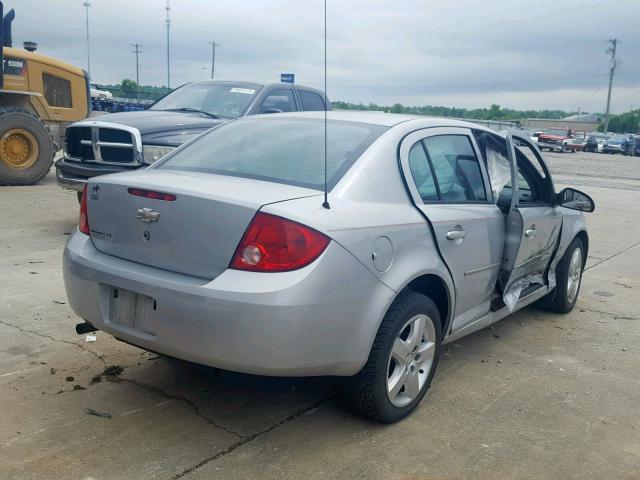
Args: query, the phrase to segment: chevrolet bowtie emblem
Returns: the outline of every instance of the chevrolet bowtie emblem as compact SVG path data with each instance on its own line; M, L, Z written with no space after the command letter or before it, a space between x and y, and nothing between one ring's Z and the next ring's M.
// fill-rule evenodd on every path
M137 208L136 218L140 220L145 223L149 223L158 221L160 214L159 212L155 212L153 209L147 208Z

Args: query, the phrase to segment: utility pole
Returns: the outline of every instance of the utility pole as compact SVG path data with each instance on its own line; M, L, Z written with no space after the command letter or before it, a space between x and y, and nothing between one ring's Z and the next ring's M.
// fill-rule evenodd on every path
M130 44L134 49L135 50L131 53L134 53L136 57L136 91L137 95L136 95L139 99L139 89L140 85L139 78L139 54L144 53L141 49L142 45L136 43L134 44Z
M169 0L167 0L166 13L166 18L165 22L166 28L167 52L167 88L170 88L170 27L171 23L170 18L170 9Z
M212 56L211 73L211 77L212 81L214 79L215 65L215 58L216 46L222 46L214 41L213 41L208 42L212 45Z
M87 53L87 71L90 81L91 79L90 56L89 25L89 8L91 5L89 1L85 1L83 4L86 10L86 31Z
M611 45L606 52L611 54L611 62L609 84L607 99L605 118L604 130L605 134L608 130L610 114L610 105L612 89L612 85L613 79L616 69L618 65L618 60L616 57L616 52L617 44L618 40L616 38L608 40Z

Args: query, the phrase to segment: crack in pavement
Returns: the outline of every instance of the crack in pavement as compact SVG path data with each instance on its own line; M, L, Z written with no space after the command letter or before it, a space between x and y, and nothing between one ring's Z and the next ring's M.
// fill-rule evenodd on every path
M587 311L604 315L610 316L614 318L614 320L631 320L640 321L640 317L623 316L617 315L613 313L588 308L580 306L577 307L577 308L584 311Z
M310 406L294 413L288 416L267 428L248 436L245 436L224 450L221 451L210 457L206 458L194 465L171 477L170 480L177 480L191 473L205 465L211 462L219 459L231 453L240 447L249 443L258 438L271 432L282 425L298 418L301 416L314 410L324 403L333 398L333 396L329 396L329 397L316 402Z
M188 398L183 396L173 395L166 391L156 386L152 385L133 379L118 376L110 381L122 381L131 383L139 387L155 393L166 399L169 399L183 402L191 408L194 412L194 413L208 424L224 431L225 432L241 438L241 439L246 438L246 435L236 431L232 430L225 426L208 417L202 413L194 402Z
M107 363L103 356L89 349L85 348L80 344L76 342L56 338L50 335L41 333L36 331L26 329L22 327L0 320L0 324L16 329L22 333L35 335L44 338L48 339L55 342L68 344L76 347L82 350L91 354L101 361L106 368Z
M640 242L638 242L634 244L608 257L607 257L599 262L584 269L585 272L594 268L628 251L640 245Z

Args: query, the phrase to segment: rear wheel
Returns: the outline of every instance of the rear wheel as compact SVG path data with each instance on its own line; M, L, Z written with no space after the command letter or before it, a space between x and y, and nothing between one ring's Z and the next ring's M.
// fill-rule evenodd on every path
M0 185L29 185L38 182L48 173L53 162L54 152L53 140L46 126L33 114L23 109L7 107L0 109Z
M439 313L435 304L427 296L408 291L400 295L389 309L379 329L366 364L358 374L349 379L344 398L350 406L363 415L375 420L388 423L398 421L412 412L425 395L433 377L439 357L442 333Z

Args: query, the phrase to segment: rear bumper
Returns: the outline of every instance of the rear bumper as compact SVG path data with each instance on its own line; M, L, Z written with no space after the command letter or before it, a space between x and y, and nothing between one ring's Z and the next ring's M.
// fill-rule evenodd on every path
M70 305L78 315L100 329L129 343L171 356L224 369L255 374L282 376L352 375L358 372L365 363L381 320L394 295L393 291L380 282L359 262L333 241L321 257L308 267L292 272L269 274L227 270L212 281L169 272L138 264L101 253L94 247L90 238L76 231L70 238L64 252L64 281ZM157 302L157 309L152 314L153 333L143 332L111 321L109 310L112 286L152 297Z
M133 169L142 168L145 166L130 168L132 167L122 167L110 165L92 165L84 163L69 161L63 158L55 162L56 172L56 177L58 185L62 188L81 192L88 179L96 176L113 173L117 173L125 171L130 171Z

